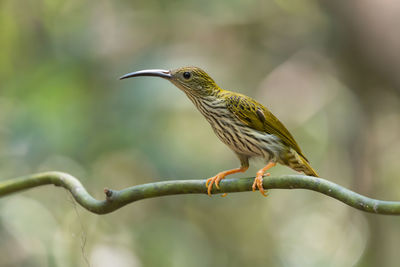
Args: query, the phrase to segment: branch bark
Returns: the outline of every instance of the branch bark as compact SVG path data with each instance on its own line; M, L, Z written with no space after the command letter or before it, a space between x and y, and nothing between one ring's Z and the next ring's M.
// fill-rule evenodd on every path
M106 196L104 200L98 200L92 197L83 186L78 179L66 173L58 172L45 172L12 179L0 182L0 197L24 190L43 185L51 184L63 187L69 191L77 202L87 210L97 214L104 214L112 212L130 203L143 199L169 195L186 194L207 194L207 189L205 186L205 180L179 180L158 182L138 185L121 190L104 189ZM369 198L359 194L327 180L308 176L298 175L286 175L277 177L266 177L263 182L264 189L305 189L315 191L326 195L336 199L354 208L370 213L392 215L400 215L400 202L396 201L386 201ZM214 188L212 193L217 194L250 191L254 178L241 178L237 179L225 179L220 182L220 191Z

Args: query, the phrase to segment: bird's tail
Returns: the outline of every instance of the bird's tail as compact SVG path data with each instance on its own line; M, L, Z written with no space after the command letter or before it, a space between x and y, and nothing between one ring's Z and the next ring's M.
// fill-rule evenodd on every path
M302 172L307 175L310 176L312 176L319 177L317 173L311 166L307 159L305 157L294 151L292 151L290 158L288 162L289 167L297 171Z
M316 171L312 168L310 164L307 160L300 156L302 161L303 167L303 171L306 175L311 176L319 177L319 176Z

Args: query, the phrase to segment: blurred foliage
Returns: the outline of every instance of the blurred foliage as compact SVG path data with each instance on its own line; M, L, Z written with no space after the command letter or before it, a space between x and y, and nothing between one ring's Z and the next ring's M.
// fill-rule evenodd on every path
M234 154L215 137L211 129L183 93L172 85L160 79L117 80L123 73L148 68L174 68L185 65L197 65L208 71L221 87L250 95L266 105L287 125L314 166L322 176L367 195L383 199L400 199L399 175L400 138L400 78L399 35L396 29L400 22L400 3L394 0L376 1L318 1L260 0L238 1L172 1L150 0L144 1L6 0L0 3L0 177L6 179L29 173L48 170L65 171L80 178L90 191L102 199L104 186L119 189L136 184L165 179L207 178L222 170L239 165ZM88 266L141 266L354 266L397 266L400 229L398 218L363 214L323 196L304 191L274 190L266 200L257 193L230 194L227 198L200 196L178 196L140 201L107 216L92 215L76 206L69 195L60 188L47 187L0 199L0 266ZM263 163L255 161L246 175L251 176ZM280 166L273 170L274 174L291 173L290 169Z

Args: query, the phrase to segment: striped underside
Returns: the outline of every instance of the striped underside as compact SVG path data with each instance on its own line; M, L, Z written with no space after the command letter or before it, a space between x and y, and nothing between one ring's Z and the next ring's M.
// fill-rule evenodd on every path
M226 102L222 99L217 98L213 96L208 96L204 97L194 96L187 92L187 95L207 120L220 140L230 147L234 151L240 154L250 157L261 157L266 159L266 161L277 161L279 157L280 152L285 148L277 137L250 128L237 119L226 107Z
M285 146L277 136L253 129L245 125L228 110L224 98L213 96L202 96L194 95L187 91L185 91L186 94L211 125L213 130L220 140L228 146L240 156L246 158L259 157L265 159L266 162L278 162L288 166L297 171L304 172L305 174L312 175L305 164L303 159L298 155L296 151Z

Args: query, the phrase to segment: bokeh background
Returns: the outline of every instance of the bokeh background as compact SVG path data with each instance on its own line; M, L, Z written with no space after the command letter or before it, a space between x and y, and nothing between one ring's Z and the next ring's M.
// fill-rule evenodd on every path
M138 184L171 179L207 178L222 170L238 166L237 157L216 138L208 124L182 92L162 79L146 78L118 81L118 77L128 72L149 68L174 68L187 65L202 66L223 88L251 95L271 109L289 128L321 176L366 195L384 200L400 200L400 33L400 2L395 0L333 1L326 0L296 1L285 0L205 1L43 0L2 0L0 4L0 178L5 179L47 170L65 171L79 178L93 195L103 199L103 187L119 189ZM229 194L226 198L197 195L172 196L141 201L104 216L94 215L79 207L63 189L47 186L0 199L0 266L397 266L400 246L400 218L365 214L320 194L303 190L273 190L266 199L255 193ZM272 170L273 175L295 173L287 167L279 166ZM253 175L263 162L255 161L245 177Z

